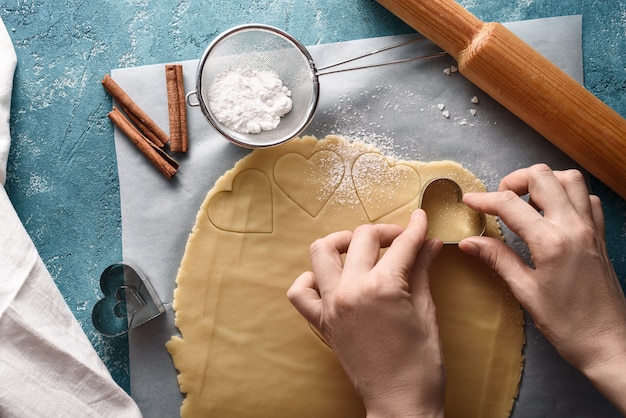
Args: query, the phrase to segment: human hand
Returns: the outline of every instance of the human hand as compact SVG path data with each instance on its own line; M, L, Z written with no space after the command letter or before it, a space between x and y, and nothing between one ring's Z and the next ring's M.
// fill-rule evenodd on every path
M473 237L463 240L458 246L465 252L479 257L498 272L524 307L532 316L537 327L566 360L586 374L606 396L624 409L623 393L626 388L626 302L619 281L607 255L604 234L604 218L599 198L589 195L582 173L575 170L557 172L544 165L537 165L517 171L503 178L497 192L464 195L464 200L467 205L476 210L499 216L505 224L528 245L533 266L529 266L509 247L501 241L485 237ZM527 203L518 196L529 194L531 203Z
M406 229L393 225L362 225L353 232L347 231L334 233L313 243L310 250L313 270L299 276L288 291L288 298L295 307L326 339L364 402L369 417L392 417L443 416L445 373L434 304L429 287L428 268L442 246L441 240L426 241L427 222L425 213L417 209L413 214ZM388 247L381 258L381 249Z

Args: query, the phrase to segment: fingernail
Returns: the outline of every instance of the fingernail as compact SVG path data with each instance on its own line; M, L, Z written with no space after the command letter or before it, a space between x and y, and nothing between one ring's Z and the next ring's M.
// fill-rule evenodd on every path
M443 241L435 238L436 239L430 239L428 240L431 251L435 251L438 253L443 247Z
M463 199L464 201L467 197L468 198L472 199L473 196L477 194L478 193L472 192L468 192L463 194Z
M469 240L464 240L459 243L459 248L464 252L469 255L477 257L480 253L480 248L473 242Z
M421 218L423 217L425 212L421 209L417 209L412 212L411 217L412 220L416 219Z

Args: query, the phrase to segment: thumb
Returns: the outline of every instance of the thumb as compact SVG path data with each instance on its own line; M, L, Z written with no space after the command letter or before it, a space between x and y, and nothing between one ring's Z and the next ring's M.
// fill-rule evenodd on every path
M516 296L520 297L525 279L530 276L530 269L522 259L516 254L514 250L502 241L494 238L475 236L463 240L458 244L461 250L469 255L477 257L499 274L508 285Z
M429 286L429 276L428 272L431 264L440 252L443 246L443 242L440 240L431 240L426 241L417 256L412 269L409 283L412 295L420 294L426 291L431 292L428 290Z
M305 272L298 277L287 291L287 298L301 315L319 330L322 306L321 298L317 289L315 275L311 272Z

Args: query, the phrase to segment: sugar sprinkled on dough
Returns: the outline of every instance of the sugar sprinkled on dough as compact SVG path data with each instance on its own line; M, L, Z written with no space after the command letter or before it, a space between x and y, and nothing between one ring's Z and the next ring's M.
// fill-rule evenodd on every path
M181 337L173 337L166 345L179 372L179 385L186 395L180 416L213 415L235 417L247 417L252 407L262 416L291 417L304 410L316 411L315 416L336 417L363 417L362 405L338 364L331 361L332 355L284 300L284 293L295 277L309 267L306 251L313 240L329 232L353 228L357 224L370 221L368 208L380 209L376 202L407 198L419 192L421 182L436 177L452 178L469 191L483 191L480 180L456 163L445 161L428 163L386 160L390 166L401 164L410 170L392 170L391 178L400 180L399 187L379 187L377 173L386 172L385 157L367 144L347 143L342 139L329 137L323 140L307 137L270 150L254 151L218 180L206 197L187 245L179 271L173 305ZM447 369L467 374L456 380L457 372L450 373L449 387L463 390L447 390L445 415L467 417L469 407L489 416L505 416L512 407L523 364L523 317L521 309L501 280L495 280L491 271L457 257L454 247L441 252L431 267L433 297L441 311L459 315L445 315L440 327L442 343L448 350ZM236 204L242 202L244 209L250 207L247 199L223 200L224 192L228 194L239 176L252 172L284 192L273 194L272 234L219 228L212 220L210 208L213 202ZM290 153L306 157L323 150L324 158L314 160L322 166L319 175L331 167L330 178L341 176L342 198L351 193L352 205L341 205L335 192L316 216L306 210L310 197L316 197L303 181L305 202L275 181L280 178L299 178L299 166L293 165L294 172L283 172L276 178L276 162ZM404 224L417 202L414 198L403 207L390 206L383 214L385 222ZM258 219L265 219L265 211L249 210L249 226L254 226ZM489 218L487 236L500 237L496 219ZM240 218L223 217L225 228ZM362 200L355 196L354 174ZM241 394L242 384L247 388L246 396L231 400ZM403 187L418 184L418 189L411 188L402 194ZM258 197L252 189L247 189L249 198ZM480 355L468 356L468 341L472 351ZM463 290L463 298L456 297L458 288ZM284 385L296 378L299 385ZM342 159L343 167L355 168L342 173ZM411 169L420 175L416 182ZM307 396L300 396L304 386Z

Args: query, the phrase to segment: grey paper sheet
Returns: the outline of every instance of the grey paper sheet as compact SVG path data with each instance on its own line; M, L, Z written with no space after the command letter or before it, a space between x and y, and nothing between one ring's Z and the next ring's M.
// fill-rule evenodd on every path
M312 123L305 133L321 137L333 133L376 144L390 156L425 161L451 159L460 162L482 179L491 190L496 188L500 178L513 170L538 162L545 162L558 169L576 167L573 162L530 128L457 73L448 76L442 71L455 63L451 58L436 59L321 76L321 103ZM178 389L175 369L164 345L176 331L171 305L177 270L200 205L217 178L249 152L230 143L218 135L205 120L199 108L188 108L190 152L176 157L180 163L180 171L171 181L165 180L117 129L115 139L120 181L124 261L137 265L147 274L166 308L166 314L130 332L131 391L133 397L147 417L178 417L182 397ZM525 353L526 362L519 396L513 417L606 417L619 415L576 370L563 361L528 319ZM582 83L581 16L570 16L512 23L507 26L576 79ZM168 130L164 65L112 70L112 76L159 125ZM408 36L397 36L314 46L309 49L319 67L398 42ZM371 59L381 62L436 50L432 45L422 44L415 47L391 51ZM186 91L194 90L197 60L183 62ZM505 230L506 240L524 256L524 248L514 236ZM437 105L442 103L451 116L446 119ZM473 95L479 98L478 105L471 102Z

